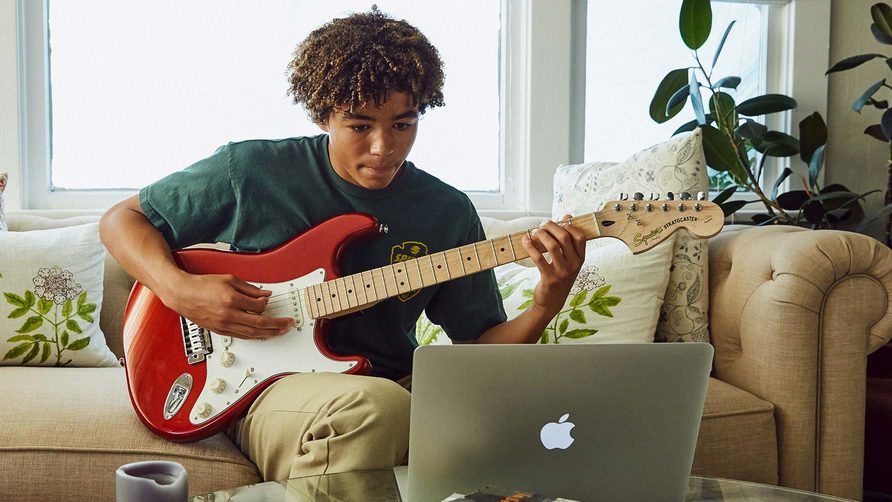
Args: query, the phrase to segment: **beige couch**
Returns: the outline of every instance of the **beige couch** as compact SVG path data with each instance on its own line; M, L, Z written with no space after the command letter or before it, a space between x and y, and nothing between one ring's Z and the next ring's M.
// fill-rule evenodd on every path
M732 226L710 242L710 327L716 351L714 377L710 382L694 464L694 473L783 485L860 499L862 474L866 356L892 337L892 252L873 239L858 234L779 227L748 229ZM130 406L122 368L38 368L0 367L0 497L4 500L112 500L114 495L114 469L124 463L147 459L170 459L183 463L189 472L191 493L201 493L260 481L256 468L224 434L193 444L174 444L154 436L143 427ZM108 257L100 324L114 353L121 355L121 323L131 279ZM11 232L95 221L99 213L32 213L9 214Z

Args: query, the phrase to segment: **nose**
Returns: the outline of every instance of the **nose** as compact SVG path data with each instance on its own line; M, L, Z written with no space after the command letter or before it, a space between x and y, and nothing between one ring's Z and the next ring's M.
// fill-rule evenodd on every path
M393 153L394 151L392 133L386 128L371 135L370 153L373 155L385 157Z

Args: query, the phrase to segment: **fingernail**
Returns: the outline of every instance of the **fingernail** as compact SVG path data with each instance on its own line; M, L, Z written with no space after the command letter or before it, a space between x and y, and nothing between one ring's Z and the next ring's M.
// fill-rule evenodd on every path
M522 239L522 243L523 245L527 245L530 241L529 237L525 236L523 236Z

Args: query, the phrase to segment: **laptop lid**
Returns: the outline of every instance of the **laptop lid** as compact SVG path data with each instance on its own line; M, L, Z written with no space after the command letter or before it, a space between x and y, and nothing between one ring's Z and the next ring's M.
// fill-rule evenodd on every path
M440 501L454 493L468 494L489 486L581 500L685 500L713 354L713 346L703 343L678 343L670 344L479 345L425 346L416 350L414 357L408 484L409 502Z

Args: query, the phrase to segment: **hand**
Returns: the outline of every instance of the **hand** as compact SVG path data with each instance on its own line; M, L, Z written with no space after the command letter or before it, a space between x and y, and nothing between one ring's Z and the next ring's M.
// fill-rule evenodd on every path
M581 230L568 224L560 225L548 220L537 229L531 231L532 238L523 237L522 244L540 272L540 281L534 290L533 307L539 308L550 321L562 308L584 261L586 240L585 236ZM568 220L571 216L566 214L562 220ZM550 260L543 255L548 251Z
M265 339L284 334L294 325L293 319L268 317L263 314L272 292L258 288L231 275L200 275L186 274L161 300L170 308L200 326L221 335L245 339Z

